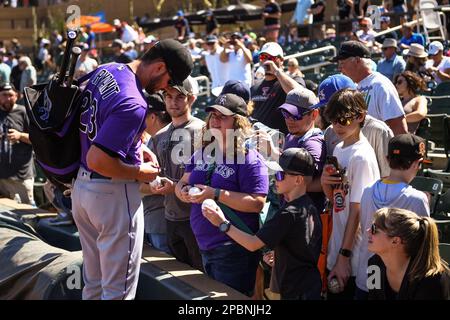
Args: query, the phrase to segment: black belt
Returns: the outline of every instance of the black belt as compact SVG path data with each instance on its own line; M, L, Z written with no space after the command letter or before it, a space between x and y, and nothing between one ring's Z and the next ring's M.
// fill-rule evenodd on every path
M107 177L95 172L91 172L90 177L90 179L100 179L109 180L113 179L111 177Z

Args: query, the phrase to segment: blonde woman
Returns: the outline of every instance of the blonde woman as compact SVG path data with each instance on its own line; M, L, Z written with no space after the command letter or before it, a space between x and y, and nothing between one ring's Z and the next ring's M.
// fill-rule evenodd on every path
M450 273L447 262L440 258L438 244L438 231L435 222L430 217L421 217L410 211L404 209L388 208L382 208L375 213L374 222L368 232L368 250L376 254L369 261L369 276L368 281L369 299L374 300L450 300Z
M176 186L176 194L183 202L192 203L190 217L191 226L199 246L205 272L214 279L224 283L245 294L251 296L255 284L256 270L260 257L258 252L250 252L231 239L226 233L229 229L229 225L214 226L203 216L201 206L204 200L213 199L218 203L227 207L237 216L233 224L239 223L249 233L255 233L259 227L259 214L265 204L269 183L267 170L259 153L252 149L248 149L244 146L252 125L248 120L248 107L243 99L234 94L225 94L218 97L215 104L206 109L209 113L206 119L206 125L203 136L203 144L193 157L191 163L187 165L183 176ZM196 194L192 194L192 187L197 187ZM206 138L210 133L211 139Z

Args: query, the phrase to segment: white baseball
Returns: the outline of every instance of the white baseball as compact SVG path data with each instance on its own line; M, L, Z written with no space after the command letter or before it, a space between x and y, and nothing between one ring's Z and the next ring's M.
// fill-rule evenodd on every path
M161 186L161 180L160 176L157 176L151 183L150 181L150 186L154 188L156 188Z
M197 195L197 194L201 193L202 190L200 188L196 187L191 187L189 190L188 194L191 196Z
M201 207L202 211L206 208L208 208L212 210L215 210L217 206L216 202L214 200L210 199L205 199L203 202Z

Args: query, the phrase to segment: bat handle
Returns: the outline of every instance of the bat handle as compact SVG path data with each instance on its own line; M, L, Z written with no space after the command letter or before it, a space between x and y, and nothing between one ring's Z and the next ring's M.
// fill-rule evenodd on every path
M81 53L81 49L78 47L74 47L72 50L72 56L70 65L69 74L67 82L67 86L70 87L71 87L74 77L75 70L78 59Z
M69 61L72 49L74 45L76 39L78 35L78 31L76 30L68 30L67 33L67 41L65 51L63 57L60 71L57 83L61 86L63 85L67 70L69 66Z

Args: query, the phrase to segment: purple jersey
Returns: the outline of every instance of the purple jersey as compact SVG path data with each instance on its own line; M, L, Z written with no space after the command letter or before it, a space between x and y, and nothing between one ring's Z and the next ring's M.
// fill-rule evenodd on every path
M261 156L254 150L249 150L245 158L245 164L218 164L211 177L211 187L216 188L243 193L267 195L269 184L267 167L264 164ZM201 250L210 250L226 242L231 240L227 235L221 232L202 215L201 208L201 204L192 204L190 218L191 226ZM199 184L204 184L207 176L209 165L205 163L187 165L185 171L190 173L189 182L190 185ZM259 227L259 212L251 213L246 213L234 210L237 214L248 227L255 233ZM195 153L193 159L197 158Z
M145 120L147 105L140 82L130 68L123 64L112 63L99 67L88 82L82 96L82 110L80 128L80 134L82 154L82 165L88 169L86 158L87 153L91 145L94 144L115 154L123 161L128 164L137 165L141 163L139 152L141 144L141 135L145 127Z

